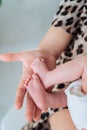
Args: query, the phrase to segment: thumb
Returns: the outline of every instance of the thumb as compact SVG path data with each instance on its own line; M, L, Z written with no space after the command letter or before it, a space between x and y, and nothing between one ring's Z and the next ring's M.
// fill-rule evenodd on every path
M17 61L21 61L21 53L20 52L18 53L10 53L0 54L0 61L7 62Z

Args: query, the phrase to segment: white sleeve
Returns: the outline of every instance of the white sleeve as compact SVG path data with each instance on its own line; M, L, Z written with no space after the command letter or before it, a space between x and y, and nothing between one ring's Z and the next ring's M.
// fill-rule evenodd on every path
M78 80L74 82L69 85L69 86L65 91L65 92L67 96L67 103L70 114L73 121L75 125L78 130L81 130L82 128L87 129L87 94L84 94L82 91L82 81L80 80Z

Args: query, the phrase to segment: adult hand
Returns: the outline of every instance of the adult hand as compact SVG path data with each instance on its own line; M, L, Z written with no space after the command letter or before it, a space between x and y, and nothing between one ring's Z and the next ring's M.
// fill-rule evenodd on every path
M36 49L34 50L29 50L21 52L16 53L12 53L0 54L0 61L9 62L15 61L19 61L22 62L23 66L23 73L19 84L17 89L15 103L17 109L20 109L22 107L24 98L26 93L26 88L24 86L26 80L30 75L31 77L32 72L31 67L30 68L31 63L34 59L36 57L40 58L44 58L46 62L49 69L50 70L54 68L56 63L56 59L55 58L50 52L45 49ZM38 112L40 117L41 110L38 109L34 103L32 99L29 95L30 94L27 94L26 101L26 117L29 122L33 120L31 119L34 119L35 116L37 120L38 116L38 114L37 114ZM35 110L35 114L34 112Z

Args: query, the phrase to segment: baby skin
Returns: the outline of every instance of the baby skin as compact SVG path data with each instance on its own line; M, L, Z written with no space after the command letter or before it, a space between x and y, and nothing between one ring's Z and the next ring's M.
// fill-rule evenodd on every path
M28 80L26 82L27 89L31 96L34 101L39 108L43 110L44 108L44 110L50 107L56 108L57 107L65 107L67 105L66 100L66 95L65 97L64 92L59 92L59 91L55 93L49 93L45 90L47 89L51 86L55 84L59 84L65 82L73 81L82 77L83 83L82 91L85 93L87 93L87 76L86 77L87 69L87 63L84 61L87 61L87 56L84 55L74 60L68 62L64 64L59 66L53 70L51 71L49 71L45 63L45 60L41 58L42 59L36 58L35 58L31 65L31 67L33 70L34 74L33 74L31 79L29 81L29 77ZM61 102L60 100L61 98Z
M62 83L67 82L73 81L80 78L81 76L82 78L83 84L82 91L85 93L87 93L87 81L86 83L87 79L87 62L86 64L87 59L87 55L83 55L85 56L81 56L77 58L74 60L68 62L59 66L53 70L51 71L49 71L45 63L45 61L46 60L42 59L35 58L31 65L31 69L32 68L34 73L35 73L39 76L41 80L44 85L45 89L47 89L51 86L53 85Z
M31 96L35 103L38 107L40 109L45 111L46 110L50 107L53 108L65 107L66 105L66 96L62 93L64 92L60 92L56 93L57 92L50 93L46 92L45 89L42 84L39 78L36 74L33 74L31 78L27 80L29 81L26 82L29 82L27 86L26 87L27 90Z

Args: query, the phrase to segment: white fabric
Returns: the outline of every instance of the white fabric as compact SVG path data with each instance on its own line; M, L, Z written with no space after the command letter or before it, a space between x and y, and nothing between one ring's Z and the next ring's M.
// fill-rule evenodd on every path
M27 102L24 101L24 104L22 108L20 109L22 110L16 110L16 109L13 105L11 108L6 114L4 118L3 116L3 119L1 123L1 128L0 126L1 129L0 130L21 130L22 126L24 126L27 122L25 118L25 108L26 104L25 103Z
M74 82L69 85L69 86L65 91L65 92L67 96L67 102L70 114L73 121L77 129L80 130L83 128L87 130L87 94L85 94L81 91L82 87L82 81L80 80L78 80Z

